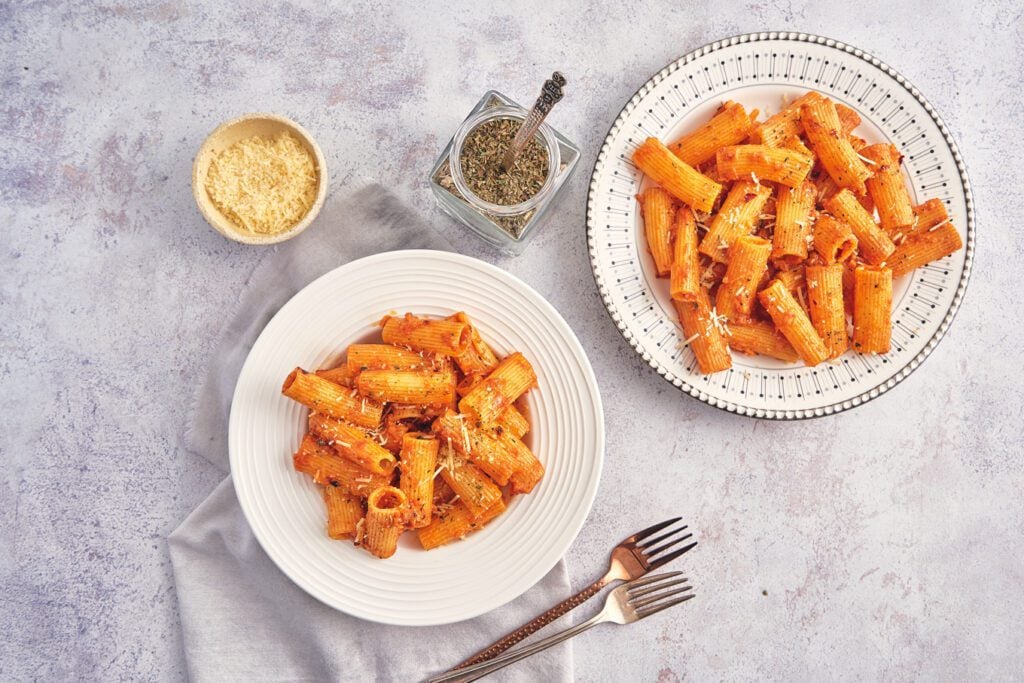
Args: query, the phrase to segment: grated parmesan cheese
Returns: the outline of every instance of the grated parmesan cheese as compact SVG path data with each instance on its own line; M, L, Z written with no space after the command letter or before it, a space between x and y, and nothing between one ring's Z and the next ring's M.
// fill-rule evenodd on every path
M309 151L289 132L273 138L254 136L237 142L223 151L211 162L205 184L206 191L214 205L237 227L259 234L274 234L290 229L304 217L314 203L317 190L317 171L315 162Z
M860 153L856 153L856 157L857 156L864 162L873 166L878 164L876 162L871 159L866 157Z

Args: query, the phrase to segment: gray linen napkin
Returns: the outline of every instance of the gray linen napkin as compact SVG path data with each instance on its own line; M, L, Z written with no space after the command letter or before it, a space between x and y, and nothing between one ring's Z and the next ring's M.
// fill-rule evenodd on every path
M327 607L294 585L264 553L247 525L229 477L168 537L189 673L192 680L352 680L413 681L447 668L567 597L570 589L563 562L524 595L505 606L473 620L437 627L394 627L360 620ZM186 434L184 447L228 471L227 426L231 398L243 361L261 330L281 305L306 284L338 265L373 253L406 248L450 248L435 233L382 186L370 184L352 193L347 199L325 206L317 227L270 252L255 269L213 355L194 402L191 427ZM495 680L572 680L572 653L566 643L498 673Z

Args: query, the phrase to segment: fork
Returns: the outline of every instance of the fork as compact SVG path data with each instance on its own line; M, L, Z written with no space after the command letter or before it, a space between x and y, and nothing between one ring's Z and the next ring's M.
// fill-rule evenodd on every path
M450 681L469 683L575 636L601 623L630 624L693 598L692 588L689 584L676 588L690 579L678 577L683 573L676 571L640 578L619 586L609 594L601 611L588 620L538 642L476 665L448 672L429 679L429 683L439 683Z
M668 530L656 537L652 536L681 521L681 517L676 517L651 526L626 538L611 551L609 568L605 575L575 595L565 600L508 635L454 667L452 671L490 660L588 600L613 581L637 579L677 558L698 544L694 542L670 552L666 552L681 542L692 537L692 533L678 535L687 529L687 525Z

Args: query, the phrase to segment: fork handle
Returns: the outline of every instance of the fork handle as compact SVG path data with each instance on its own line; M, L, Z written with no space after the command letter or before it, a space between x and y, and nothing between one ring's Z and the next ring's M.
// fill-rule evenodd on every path
M463 669L456 669L430 679L428 683L438 683L452 681L467 683L474 681L539 652L571 638L607 620L603 610L590 619L577 625L537 642L501 656Z
M448 671L453 671L484 662L492 659L585 602L602 590L613 579L609 573L586 588L569 598L556 605L547 611L463 662Z

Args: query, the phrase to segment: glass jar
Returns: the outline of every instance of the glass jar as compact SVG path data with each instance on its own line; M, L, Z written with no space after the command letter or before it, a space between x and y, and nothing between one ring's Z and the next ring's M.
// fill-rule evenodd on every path
M515 255L521 253L527 242L558 197L579 161L580 149L546 124L542 124L537 134L545 148L548 159L548 174L540 190L526 201L513 205L500 205L487 202L472 193L465 181L460 164L451 162L460 158L463 143L471 132L487 121L504 118L524 120L528 111L502 94L492 90L486 93L470 113L448 144L433 167L430 177L431 188L440 207L454 218L468 227L486 242L506 254Z

